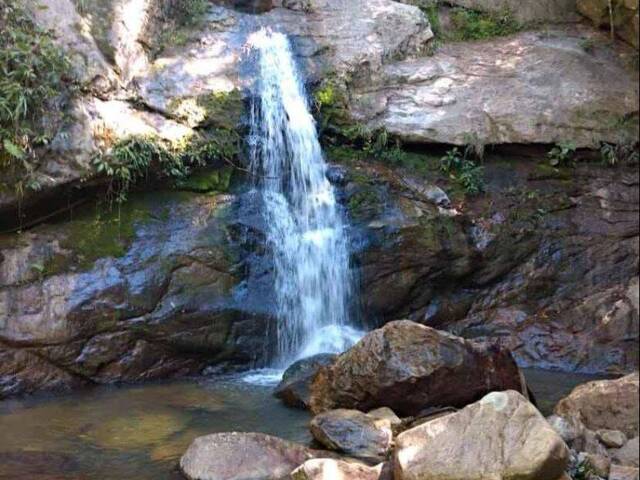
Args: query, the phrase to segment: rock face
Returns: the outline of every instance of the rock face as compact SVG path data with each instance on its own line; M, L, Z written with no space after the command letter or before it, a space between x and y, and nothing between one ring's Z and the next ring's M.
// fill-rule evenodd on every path
M494 392L459 412L432 421L403 433L397 439L395 458L395 480L486 480L515 478L523 480L558 480L563 474L568 464L569 454L568 448L540 414L526 399L516 392Z
M507 11L511 13L519 22L527 23L532 22L553 22L572 21L576 19L576 0L541 0L543 1L529 0L522 1L516 0L452 0L451 4L475 10L493 13L501 13Z
M339 409L326 412L318 415L311 421L310 430L316 440L327 448L350 456L362 458L385 460L391 448L393 438L391 422L385 419L377 419L356 410Z
M610 2L607 0L577 0L577 7L580 13L587 17L598 27L606 28L610 30L613 24L614 32L625 41L637 48L639 45L640 20L639 19L639 5L638 0L614 0ZM610 11L610 4L611 3L612 11Z
M402 317L467 338L494 341L511 350L521 366L590 373L605 372L622 375L638 369L638 311L638 171L636 166L612 168L581 164L575 169L554 169L546 167L545 152L533 150L529 155L497 158L489 155L484 162L484 179L489 188L483 196L464 198L463 206L454 198L457 214L434 204L424 193L434 183L452 193L446 179L430 171L426 176L357 163L349 175L344 188L358 240L364 245L356 254L361 269L362 299L366 317L379 325ZM439 160L427 155L417 158L418 165L435 166Z
M336 408L353 408L366 411L372 408L387 406L399 414L407 416L416 415L430 407L443 406L461 407L474 401L491 391L511 389L525 391L521 374L509 351L489 345L478 344L408 321L398 321L372 332L348 351L341 355L332 366L321 369L311 386L311 410L317 413Z
M88 383L107 383L117 381L138 381L198 372L210 364L246 364L256 359L256 352L265 352L264 337L270 326L269 280L252 244L233 241L236 237L248 241L259 236L259 226L248 227L251 213L242 207L243 199L224 194L200 195L183 192L162 192L133 198L120 210L96 214L93 208L76 213L72 222L43 226L22 235L3 236L0 264L0 397L46 389L68 388ZM253 268L247 262L250 250ZM238 268L248 275L239 275Z
M309 388L312 381L318 370L322 367L331 365L337 357L337 355L325 354L321 354L310 358L300 360L294 363L286 370L280 383L276 388L274 395L279 398L287 405L298 408L308 408L310 399L310 393Z
M362 465L331 459L313 459L306 462L291 474L291 480L325 480L330 479L369 480L381 480L385 479L382 464L375 467L369 467Z
M192 443L180 461L180 469L189 480L277 480L285 477L307 460L313 457L310 450L302 446L266 435L254 433L221 433L198 438Z
M408 142L466 145L476 138L485 145L500 144L554 143L571 140L579 147L599 147L600 142L625 143L637 138L638 126L635 121L620 129L623 119L637 115L638 85L613 52L586 53L580 46L581 39L594 33L588 31L571 29L547 36L536 32L522 33L511 37L483 42L446 44L431 57L388 64L384 67L378 89L367 82L359 93L356 85L353 92L352 115L372 128L384 128L390 133Z
M592 382L579 386L567 397L560 401L555 410L556 414L571 421L581 423L587 428L594 431L602 429L617 430L622 432L629 438L637 437L639 426L638 422L640 401L638 396L640 392L638 372L617 380Z

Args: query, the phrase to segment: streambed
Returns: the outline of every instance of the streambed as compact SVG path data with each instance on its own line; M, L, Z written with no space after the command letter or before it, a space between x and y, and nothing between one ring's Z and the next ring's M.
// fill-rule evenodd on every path
M169 480L182 478L176 468L179 458L194 438L210 433L226 431L251 431L262 432L303 443L310 441L307 425L310 417L307 412L287 408L271 395L273 386L246 383L242 377L225 378L192 379L135 386L99 387L60 396L47 395L0 402L0 479L58 480L120 480L125 479L148 480ZM594 378L582 375L536 371L525 372L544 414L548 414L554 403L577 385Z

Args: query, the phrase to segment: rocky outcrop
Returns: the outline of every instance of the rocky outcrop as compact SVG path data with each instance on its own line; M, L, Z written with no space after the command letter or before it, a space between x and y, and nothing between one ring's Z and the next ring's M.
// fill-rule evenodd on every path
M511 389L526 391L521 373L509 352L491 345L478 344L408 321L397 321L370 333L356 345L340 356L332 366L322 368L313 381L311 388L311 409L316 413L336 408L353 408L366 411L373 408L386 406L403 416L416 415L430 407L447 406L463 407L491 391Z
M310 429L315 439L326 448L354 457L384 461L391 449L393 437L391 421L387 419L377 419L371 416L355 410L338 409L322 413L314 417L310 424Z
M312 452L305 447L270 436L256 433L221 433L198 438L192 443L180 461L180 469L189 480L276 480L287 476L300 465L313 457Z
M292 473L290 477L291 480L315 480L338 479L361 480L391 480L387 474L384 465L381 464L375 467L370 467L353 463L348 463L344 461L329 459L313 459L307 461Z
M131 199L119 212L90 208L76 212L74 221L41 227L24 234L2 237L2 256L0 260L0 397L46 389L68 388L88 383L107 383L117 381L137 381L198 372L210 364L246 364L256 360L256 352L269 353L262 340L269 329L272 305L262 297L261 290L269 298L268 280L252 245L246 244L259 232L246 226L252 215L242 205L243 199L227 195L199 195L181 192L165 192ZM251 249L253 268L246 263L249 253ZM252 271L264 280L252 280Z
M582 164L575 168L548 169L544 151L533 151L530 156L487 156L482 174L489 190L482 196L452 199L454 210L443 210L424 194L434 184L454 195L457 187L433 170L439 159L429 155L408 157L413 163L429 171L423 175L356 163L345 179L345 188L358 241L365 245L356 253L362 277L362 299L366 317L377 325L404 317L467 338L496 341L512 351L520 365L583 372L629 373L638 367L638 174L636 166L611 168Z
M309 408L310 392L309 387L319 369L322 367L331 365L337 357L337 355L327 354L321 354L316 356L300 360L292 364L285 372L281 381L274 391L274 395L289 406L299 408Z
M474 43L456 43L443 45L433 56L389 64L384 67L378 86L368 81L353 90L351 112L355 118L372 128L382 128L407 142L465 145L478 141L485 145L500 144L554 143L572 140L578 147L599 147L600 142L623 143L637 140L638 86L634 78L612 51L586 52L580 45L581 40L596 34L582 29L563 29L553 33L526 32L510 37ZM625 119L637 119L624 126Z
M639 44L640 24L640 16L638 0L615 0L611 1L605 0L577 0L577 7L580 13L591 20L595 26L607 29L638 49Z
M394 458L396 480L487 480L499 478L516 478L524 480L559 480L568 466L569 452L563 441L551 428L540 414L526 399L516 392L494 392L459 412L432 421L402 433L398 438Z

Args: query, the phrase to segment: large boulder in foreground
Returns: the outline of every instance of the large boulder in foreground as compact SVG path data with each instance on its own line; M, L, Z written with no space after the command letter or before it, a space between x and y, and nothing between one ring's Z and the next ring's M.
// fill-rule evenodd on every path
M363 411L385 406L402 416L417 415L432 407L448 406L463 407L494 390L513 390L526 392L523 378L519 369L508 350L487 343L476 343L409 321L396 321L370 333L352 348L340 356L332 366L323 368L317 374L311 387L311 410L316 413L338 408L351 408Z
M312 451L303 446L264 434L252 433L220 433L197 438L193 442L180 460L180 469L189 480L274 480L284 478L305 461L314 457Z
M321 367L330 366L338 356L333 354L320 354L315 356L300 360L294 363L286 370L280 383L274 391L274 395L289 406L299 408L308 408L310 399L310 394L309 387L314 377Z
M378 419L356 410L339 409L322 413L313 418L310 425L310 429L315 439L325 447L354 457L384 460L391 449L393 437L391 421L387 419Z
M560 401L555 409L555 414L565 419L572 424L581 425L592 431L603 430L617 430L622 432L629 438L637 437L639 430L639 408L640 378L638 372L616 380L607 380L590 382L579 386L568 396Z
M357 480L380 480L390 478L387 474L388 471L383 464L373 467L331 459L313 459L306 462L293 472L291 476L291 480Z
M563 475L569 460L569 451L563 440L559 437L533 405L517 392L492 392L478 402L456 413L442 417L402 433L397 439L395 455L395 480L484 480L507 479L530 480L557 480Z

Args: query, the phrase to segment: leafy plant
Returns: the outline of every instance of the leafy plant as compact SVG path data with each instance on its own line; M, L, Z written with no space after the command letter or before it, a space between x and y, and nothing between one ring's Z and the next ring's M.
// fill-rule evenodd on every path
M5 0L0 8L0 91L0 168L9 169L16 179L14 187L19 194L26 188L39 188L33 176L36 166L34 150L37 146L47 144L54 135L53 122L42 121L53 100L58 97L72 85L70 62L61 50L54 44L52 35L37 27L16 0Z
M455 147L448 151L445 156L441 158L440 165L440 170L461 186L468 195L478 195L484 192L485 186L483 175L484 173L484 168L468 158L469 148L465 149L464 153L460 152L459 148Z
M511 10L505 9L498 13L491 13L481 12L460 7L452 8L451 20L454 27L454 31L448 34L451 40L461 41L478 40L509 35L518 32L522 27L514 18Z
M637 164L640 156L636 146L631 144L625 145L614 145L607 143L602 143L600 150L601 157L603 165L612 166L612 167L622 163L633 164Z
M574 165L575 161L575 155L577 148L574 142L561 142L551 149L551 150L548 154L549 164L555 167L569 164Z

